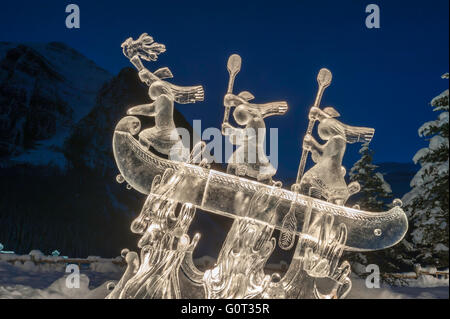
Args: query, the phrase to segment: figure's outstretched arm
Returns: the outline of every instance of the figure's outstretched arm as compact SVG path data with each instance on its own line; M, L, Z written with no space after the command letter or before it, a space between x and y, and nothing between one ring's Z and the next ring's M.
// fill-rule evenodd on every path
M279 101L281 102L274 102L263 104L261 104L257 105L260 110L263 117L264 118L275 115L281 115L285 114L288 109L288 107L287 102L283 101Z
M154 116L156 115L155 108L155 103L151 103L149 104L144 104L133 107L129 109L128 108L127 115L133 115L150 116Z

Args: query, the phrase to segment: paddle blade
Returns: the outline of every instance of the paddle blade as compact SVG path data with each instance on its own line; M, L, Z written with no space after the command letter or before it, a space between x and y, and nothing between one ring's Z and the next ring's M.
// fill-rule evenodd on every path
M227 65L227 68L230 75L235 75L240 71L242 63L242 60L240 56L236 54L234 54L229 57Z
M297 228L297 220L295 214L295 207L291 207L289 211L285 216L282 222L282 228L279 241L279 247L284 250L289 250L293 247L295 240L295 232Z
M317 78L317 80L320 86L324 87L324 88L329 86L331 84L332 78L332 72L325 68L322 68L319 72Z

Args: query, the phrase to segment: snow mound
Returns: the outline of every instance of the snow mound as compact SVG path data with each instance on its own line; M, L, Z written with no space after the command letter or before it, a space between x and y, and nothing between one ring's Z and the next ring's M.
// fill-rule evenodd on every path
M69 288L68 282L72 273L66 273L65 263L41 263L35 264L32 260L30 255L24 255L0 254L0 299L104 299L108 294L107 284L111 282L117 283L123 274L124 268L113 263L121 258L108 259L92 256L88 258L94 262L88 266L82 266L80 270L79 288ZM407 279L403 282L404 286L391 286L383 283L380 288L367 289L365 280L353 275L352 279L353 287L347 299L383 299L438 298L447 299L449 295L449 279L439 278L425 274L417 279ZM198 267L212 267L216 260L208 255L194 260ZM62 260L64 257L54 256L42 256L39 251L34 251L32 255L37 256L42 259L49 259ZM287 262L281 262L277 264L270 265L274 270L279 269L281 272L287 268ZM429 267L419 269L433 273L436 270ZM11 256L19 260L11 264ZM413 275L416 273L408 273Z
M449 287L449 279L442 278L438 278L434 276L428 275L421 275L418 279L414 280L408 279L410 280L406 280L408 286L411 287L423 288L440 287Z
M109 292L106 287L107 283L105 283L94 289L89 289L89 284L90 280L86 274L80 274L80 288L68 288L66 284L67 277L65 276L57 280L46 289L38 289L23 285L0 286L0 299L104 299Z
M449 293L448 286L449 282L448 279L438 279L432 276L422 276L418 279L410 279L406 280L407 286L391 286L383 283L380 288L367 288L364 279L358 278L352 278L352 289L346 299L449 299Z

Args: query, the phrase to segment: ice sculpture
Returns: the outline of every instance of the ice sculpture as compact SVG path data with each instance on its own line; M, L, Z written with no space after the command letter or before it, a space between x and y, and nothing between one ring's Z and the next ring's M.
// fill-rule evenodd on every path
M140 79L149 86L149 96L155 102L148 104L140 105L130 108L127 112L128 115L138 115L155 117L155 126L141 131L139 134L139 142L149 148L150 146L162 154L169 155L174 159L181 159L185 157L187 151L182 143L175 126L173 118L174 101L181 104L192 103L204 100L204 91L202 86L183 87L177 86L162 80L173 77L172 73L169 68L165 67L152 72L143 66L141 58L148 61L156 61L159 54L165 52L165 45L154 42L153 38L144 33L134 42L131 37L125 41L122 45L124 55L129 59L138 70Z
M120 173L118 180L127 182L130 187L147 196L143 209L130 227L133 232L142 235L139 242L140 254L126 250L121 253L129 265L122 278L113 288L107 298L317 298L321 299L344 298L351 289L349 262L340 261L343 251L367 251L387 248L399 242L407 232L407 219L398 201L394 201L393 208L385 212L367 212L355 207L345 207L348 197L360 190L357 183L347 185L344 180L345 170L341 164L347 143L371 140L374 129L348 126L336 119L339 115L333 107L319 108L324 89L331 84L331 72L325 68L320 71L318 77L319 88L314 105L310 110L308 130L303 142L303 151L296 182L288 191L272 181L275 171L261 150L258 138L265 135L264 117L287 112L287 103L250 104L253 94L245 91L236 95L232 93L234 80L241 67L241 57L232 54L227 64L230 75L229 87L224 99L225 112L222 132L239 145L226 173L212 169L205 159L196 164L206 149L204 141L196 144L185 161L171 156L172 149L181 150L172 118L173 103L191 103L202 100L204 95L201 86L182 88L161 80L172 76L167 67L152 73L143 67L141 59L154 61L166 48L144 33L138 40L128 39L122 46L125 54L140 72L141 79L149 85L152 104L134 107L117 123L113 138L114 156ZM198 210L228 217L234 220L215 264L208 269L199 270L193 262L193 252L200 238L200 233L191 238L187 234L191 221ZM274 230L280 231L279 246L284 249L294 249L293 257L286 273L266 274L265 265L277 245ZM140 116L156 116L155 126L141 130ZM315 122L319 122L317 135L326 142L322 145L312 137ZM316 164L303 175L309 152ZM245 128L233 128L228 120L233 107L233 119ZM246 131L260 128L260 132L251 135ZM250 157L252 147L258 156Z
M288 107L286 102L274 102L263 104L258 104L248 103L255 98L250 92L244 91L236 95L232 93L235 78L241 67L241 57L236 54L230 56L227 67L230 75L228 90L224 98L225 113L222 128L223 134L229 136L231 143L238 145L237 149L228 160L227 173L235 174L239 176L247 176L255 178L259 181L271 183L276 170L268 159L264 151L264 140L266 133L266 127L264 122L264 118L274 115L282 115L287 111ZM231 107L235 107L233 114L236 123L245 127L244 129L231 126L229 122L229 115Z
M162 176L158 175L154 178L151 189L140 214L133 222L131 226L132 232L142 235L137 245L141 249L140 258L137 253L125 251L124 255L128 265L127 270L117 285L107 298L119 298L123 299L138 298L181 298L178 276L181 264L188 250L193 250L201 236L197 234L192 241L186 233L197 209L191 203L185 203L176 209L179 203L171 199L171 194L175 189L175 185L180 182L183 177L183 173L167 168Z
M327 142L322 146L313 138L311 134L307 134L304 139L303 149L311 152L313 160L316 164L305 174L301 180L300 187L300 192L314 194L314 197L323 198L327 201L335 203L339 205L344 205L348 198L359 191L360 187L357 181L347 185L344 179L347 170L342 165L342 161L345 151L347 143L362 142L360 143L370 142L374 133L374 129L370 128L349 126L342 123L336 119L339 115L335 109L331 107L327 107L323 111L316 107L313 107L310 112L310 120L319 121L318 130L319 137Z
M347 185L344 178L347 170L342 166L342 161L346 147L346 143L363 142L370 142L375 130L370 128L348 126L335 119L341 115L332 107L327 107L322 111L319 107L324 90L331 84L332 74L328 69L323 68L319 72L317 79L319 87L315 102L309 113L309 123L303 143L303 150L296 181L292 188L295 193L299 192L317 198L340 205L344 205L348 198L360 190L360 185L356 182ZM290 210L283 220L283 228L287 230L282 232L279 244L282 249L290 249L294 243L294 232L296 228L295 205L291 205ZM328 142L322 146L311 136L315 121L319 121L318 132L320 138ZM316 164L303 176L308 152L311 152L313 160ZM317 218L311 224L316 224Z
M264 267L268 259L272 253L276 245L276 240L272 236L274 229L272 222L276 215L276 212L280 199L277 189L271 195L260 190L252 197L247 214L241 218L235 220L226 238L216 263L212 269L206 271L203 278L207 298L261 298L264 291L266 291L274 276L265 275L264 271ZM265 222L257 221L252 217L257 214L263 218ZM241 201L238 197L236 205Z

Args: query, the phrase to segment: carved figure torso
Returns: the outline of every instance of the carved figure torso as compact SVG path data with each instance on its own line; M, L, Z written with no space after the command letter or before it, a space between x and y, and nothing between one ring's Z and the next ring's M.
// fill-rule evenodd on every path
M267 157L264 151L264 144L266 133L266 126L263 118L271 115L282 114L287 111L287 106L285 102L278 102L263 104L254 104L250 103L239 95L226 94L224 104L230 106L235 106L236 108L232 114L237 124L244 126L244 128L235 128L228 124L224 124L225 130L225 135L228 135L232 144L238 145L237 150L232 154L228 160L228 172L240 175L246 175L261 180L269 180L275 175L276 170ZM242 95L250 99L254 98L247 96L248 92Z
M337 135L330 138L323 146L319 147L312 141L310 141L312 148L312 158L317 164L307 171L302 180L301 186L303 190L306 188L313 188L312 192L314 193L314 190L320 190L321 196L332 202L349 197L347 184L344 178L346 173L345 169L342 165L342 161L346 146L346 141L341 135ZM319 125L319 130L320 132L321 125Z
M161 81L154 81L149 88L149 95L154 101L153 103L136 106L128 110L127 115L136 115L155 116L155 126L144 130L140 132L139 137L140 142L147 147L152 147L162 154L169 155L175 152L183 151L184 147L178 134L173 120L174 102L174 98L167 85Z
M191 86L183 87L172 84L162 80L174 77L169 68L163 67L153 72L149 71L142 63L141 59L148 61L157 61L158 55L166 51L165 45L155 42L147 33L143 33L135 42L132 38L128 38L122 45L123 53L139 71L139 77L142 82L149 86L149 96L155 102L136 106L128 110L127 115L133 115L150 116L155 117L155 126L144 130L139 135L139 141L148 148L152 147L157 151L168 156L173 160L185 160L190 151L183 144L178 134L173 120L174 102L182 104L193 103L204 100L204 91L202 86Z
M230 142L238 146L237 150L232 154L228 160L231 169L238 169L239 166L245 166L245 175L262 180L270 178L276 173L276 170L270 162L264 152L264 142L266 131L264 120L260 117L252 117L247 123L244 129L234 128L230 134Z
M313 161L316 163L311 169L306 172L302 179L300 186L301 192L319 198L323 198L328 201L341 205L345 204L349 196L359 191L359 185L356 183L346 184L345 177L346 171L342 164L343 157L346 149L346 144L361 141L370 141L375 130L369 128L348 126L334 118L340 115L333 108L327 108L323 111L317 108L313 108L310 115L315 120L319 120L318 131L319 137L327 142L321 146L310 134L305 137L303 147L311 152Z

